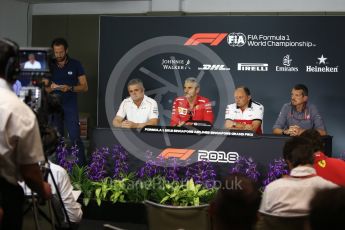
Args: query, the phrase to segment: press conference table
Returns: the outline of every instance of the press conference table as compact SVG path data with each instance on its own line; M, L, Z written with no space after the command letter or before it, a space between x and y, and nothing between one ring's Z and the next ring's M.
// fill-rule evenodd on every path
M282 151L285 141L290 137L284 136L266 134L262 135L254 135L250 133L235 132L231 132L224 130L208 131L204 132L187 130L181 131L170 128L166 129L159 127L156 129L147 129L147 132L140 132L136 130L125 129L95 128L92 133L91 149L106 147L110 148L118 144L122 145L129 153L129 164L131 169L135 170L142 166L147 157L148 151L155 157L161 154L168 158L174 156L191 163L201 160L206 160L213 163L220 178L226 175L235 160L242 156L250 158L257 163L258 169L263 177L266 172L270 163L277 159L282 157ZM324 136L323 140L325 144L325 153L330 157L332 153L332 136Z

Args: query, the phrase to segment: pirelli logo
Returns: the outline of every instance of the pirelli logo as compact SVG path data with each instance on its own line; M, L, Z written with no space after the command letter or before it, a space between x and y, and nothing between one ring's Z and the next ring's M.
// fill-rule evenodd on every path
M169 158L177 158L181 160L186 160L196 151L192 149L183 149L171 148L167 148L160 153L159 157L162 157L166 159Z

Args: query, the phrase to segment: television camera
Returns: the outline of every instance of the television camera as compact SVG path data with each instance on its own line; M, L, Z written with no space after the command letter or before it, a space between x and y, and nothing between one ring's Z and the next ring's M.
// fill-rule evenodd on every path
M47 94L44 89L45 85L43 79L50 79L50 61L52 57L50 48L40 47L21 47L19 50L19 60L20 70L16 80L20 82L21 87L17 93L20 99L28 105L35 113L37 117L42 140L43 148L45 155L45 162L41 162L40 167L44 175L44 179L47 181L49 175L53 182L52 186L54 186L57 193L57 198L52 200L54 204L53 206L50 200L47 205L50 207L50 214L55 213L49 218L44 215L37 204L36 200L33 195L31 200L35 219L36 229L40 229L37 216L39 212L57 229L72 229L70 221L59 191L49 165L48 157L54 153L59 142L59 136L56 130L48 124L49 115L56 113L60 113L63 114L63 110L59 100L56 95ZM55 224L55 218L59 223ZM62 220L60 220L62 214Z
M36 112L38 112L38 110L42 105L42 99L44 92L42 89L43 85L42 79L50 76L50 71L51 49L46 47L21 47L19 51L19 59L20 71L17 79L21 84L22 87L18 90L19 94L18 96Z

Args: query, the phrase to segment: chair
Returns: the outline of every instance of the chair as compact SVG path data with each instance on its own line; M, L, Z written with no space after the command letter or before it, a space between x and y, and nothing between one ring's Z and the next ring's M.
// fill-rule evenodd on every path
M274 229L285 230L301 230L308 229L308 216L288 217L274 216L266 214L260 213L260 216L258 221L256 225L256 230L270 230Z
M127 230L125 229L119 228L109 224L105 224L103 225L104 229L105 230Z

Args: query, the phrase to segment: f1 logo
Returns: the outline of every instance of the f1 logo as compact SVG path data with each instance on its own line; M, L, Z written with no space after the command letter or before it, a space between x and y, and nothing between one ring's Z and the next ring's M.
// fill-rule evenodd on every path
M181 160L186 160L192 155L195 150L191 149L180 149L172 148L168 148L164 150L163 150L159 156L160 157L162 157L166 159L169 158L179 158Z
M197 33L195 34L194 34L186 41L184 45L190 45L195 46L201 43L208 44L209 44L212 46L217 46L227 35L227 33Z

